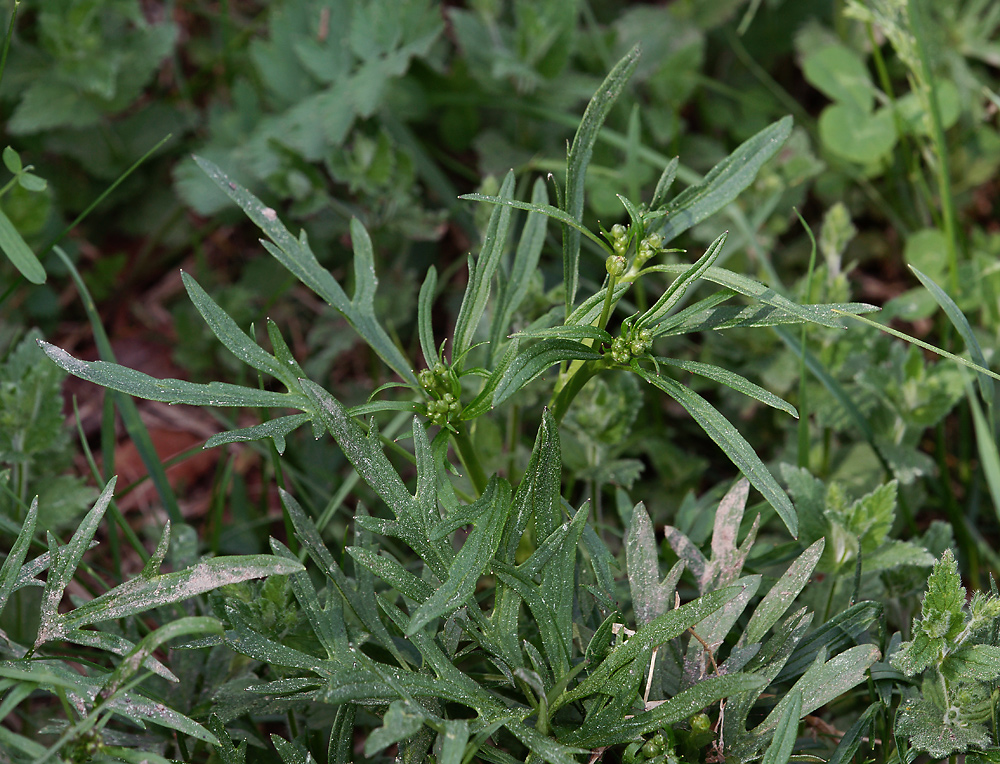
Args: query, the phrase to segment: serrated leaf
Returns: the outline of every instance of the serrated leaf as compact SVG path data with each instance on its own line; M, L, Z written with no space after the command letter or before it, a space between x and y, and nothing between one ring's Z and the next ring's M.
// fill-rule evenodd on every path
M632 370L648 382L669 395L686 409L696 421L771 504L793 536L797 536L797 517L790 500L752 448L729 421L701 396L673 380L657 376L641 367L637 361L633 359Z
M3 251L14 266L30 282L36 284L46 283L46 273L44 267L4 212L0 209L0 251Z
M206 449L225 444L237 442L249 442L271 438L279 455L284 453L286 445L286 437L292 432L313 418L308 414L294 414L271 419L260 424L219 433L210 437L205 444Z
M761 131L746 141L712 169L699 184L687 188L667 205L668 214L664 219L664 224L658 228L651 227L663 237L664 243L668 243L682 233L733 201L741 192L751 184L762 166L778 151L790 135L793 123L791 117L784 117Z
M576 341L560 339L545 339L533 345L519 350L497 385L493 398L493 406L499 406L516 392L539 376L555 364L572 360L600 360L603 356L588 346Z

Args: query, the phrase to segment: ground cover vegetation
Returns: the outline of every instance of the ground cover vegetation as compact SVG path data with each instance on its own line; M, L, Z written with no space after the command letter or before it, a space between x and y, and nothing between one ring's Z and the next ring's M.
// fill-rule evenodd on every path
M1000 761L999 483L994 351L1000 331L998 86L1000 7L986 0L678 0L664 5L603 0L281 0L277 2L141 3L136 0L22 0L7 7L0 75L6 177L0 190L0 551L0 762L380 762L829 762Z

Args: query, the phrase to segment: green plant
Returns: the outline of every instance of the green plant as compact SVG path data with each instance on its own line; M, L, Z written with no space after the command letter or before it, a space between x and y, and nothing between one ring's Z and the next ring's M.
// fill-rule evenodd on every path
M648 207L619 196L631 222L596 235L583 225L584 179L599 129L638 60L634 50L617 65L591 101L568 153L565 186L557 189L558 206L548 205L544 184L536 182L530 204L513 199L514 174L507 175L496 196L469 195L495 205L478 257L469 259L469 278L450 342L438 344L431 317L438 276L432 267L419 293L417 327L426 367L420 372L384 330L375 311L374 247L363 225L353 219L354 293L348 294L315 259L305 235L292 236L271 209L205 159L198 163L268 236L263 247L339 312L400 380L376 389L367 403L349 409L304 374L273 322L266 323L271 353L246 333L185 273L187 293L218 339L242 361L280 382L288 391L157 379L106 361L85 362L43 342L47 354L70 373L125 393L155 400L211 406L254 406L301 411L218 434L207 445L271 438L280 454L290 432L309 421L317 435L329 433L390 516L357 506L351 546L342 553L322 541L322 528L287 491L282 493L286 522L326 583L319 591L305 571L288 580L302 617L261 619L250 592L223 594L216 613L227 625L225 645L253 660L245 679L253 695L222 696L217 707L222 722L231 722L247 710L282 710L291 714L293 743L275 743L286 762L318 744L308 722L316 703L337 705L336 720L324 743L332 761L344 760L344 738L364 703L380 706L384 725L368 739L368 754L399 741L405 759L418 760L434 743L442 760L458 761L477 752L491 762L511 759L491 738L553 762L568 762L584 749L640 743L642 735L663 736L689 715L729 696L740 708L722 742L744 761L759 755L777 729L772 757L789 754L799 718L857 683L878 652L861 645L826 660L823 636L802 647L808 617L798 613L793 640L784 632L761 642L792 602L807 580L823 546L814 544L756 609L756 629L732 655L731 674L689 676L710 636L720 643L761 585L758 577L740 578L729 521L739 522L746 499L745 483L727 502L713 542L725 555L706 567L719 572L698 584L698 598L677 609L668 607L681 568L659 585L647 516L641 508L632 511L633 547L644 550L643 561L628 564L638 630L611 639L624 614L617 608L611 551L588 523L586 507L574 511L562 495L559 425L591 378L630 372L680 403L764 495L783 523L795 534L798 519L789 499L742 434L705 399L666 374L668 368L694 372L794 415L789 404L727 369L653 353L654 343L693 332L810 322L840 328L834 309L849 314L872 310L862 304L798 305L760 283L716 265L727 237L721 235L693 265L650 263L670 241L733 200L789 135L790 120L782 120L749 140L699 182L668 201L677 162L667 164ZM508 476L487 474L472 429L555 365L560 365L528 464L515 488ZM555 304L507 339L543 246L545 215L563 228L563 282ZM416 464L415 492L384 451L375 422L365 427L354 418L388 410L412 413L412 451L400 455ZM671 649L686 673L660 684L663 703L633 711L654 652L680 638ZM801 677L787 703L748 733L743 727L763 688L784 669L786 680ZM635 282L676 276L652 305L619 311ZM605 283L592 286L581 275L581 255L592 251L605 262ZM513 261L506 258L514 208L529 212ZM694 729L681 735L693 751L712 740ZM691 302L700 278L723 288ZM465 477L451 478L449 448L464 468ZM294 551L272 540L274 555L294 561ZM375 395L400 386L408 396L378 400ZM859 635L868 618L859 616L850 637ZM750 305L732 304L738 294L752 299ZM576 295L583 286L593 291L580 303ZM688 554L693 570L708 565Z
M992 757L997 749L996 721L998 694L994 682L1000 674L1000 649L997 645L1000 603L995 590L990 596L976 591L969 600L960 579L955 558L949 549L935 565L922 601L921 618L913 621L913 640L901 643L891 658L892 666L919 683L917 692L911 692L896 716L896 731L907 738L913 747L940 759L968 751L971 747L993 749L986 755Z

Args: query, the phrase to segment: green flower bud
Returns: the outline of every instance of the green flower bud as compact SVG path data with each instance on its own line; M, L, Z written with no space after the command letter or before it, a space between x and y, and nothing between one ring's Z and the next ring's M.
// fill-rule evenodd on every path
M433 390L436 384L436 380L433 372L427 368L418 373L418 381L425 390L429 391Z
M612 277L617 278L621 276L625 273L627 266L626 258L619 254L608 256L605 263L607 273ZM615 245L617 247L617 241Z
M656 233L650 233L643 241L643 245L647 246L654 251L658 249L662 246L662 236Z
M707 714L701 713L692 717L690 721L692 732L705 732L711 730L711 720Z
M663 748L650 740L643 745L641 751L641 755L648 759L651 759L663 753Z
M624 225L620 224L615 224L612 228L610 233L614 240L620 240L626 238L627 234L627 229Z
M433 368L433 374L439 378L446 378L448 373L448 369L445 365L441 363L437 363Z

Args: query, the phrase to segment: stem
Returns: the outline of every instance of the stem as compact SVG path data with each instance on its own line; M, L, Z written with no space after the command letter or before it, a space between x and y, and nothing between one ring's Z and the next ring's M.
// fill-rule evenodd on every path
M601 330L606 329L611 313L613 306L613 295L615 287L618 281L617 277L609 274L607 289L598 326Z
M477 494L481 495L485 490L488 479L463 423L456 427L453 439L458 456L470 479Z
M0 57L0 81L2 81L3 74L5 70L6 62L13 34L15 22L17 15L18 8L20 4L20 0L15 0L11 14L9 25L3 46L2 57Z
M557 424L561 423L572 401L587 383L601 368L599 361L588 361L573 374L559 392L553 396L551 403L552 413Z
M927 92L928 103L933 131L933 142L938 161L935 173L937 178L947 250L950 283L953 290L958 292L958 248L955 206L950 183L950 166L936 87L933 84L929 53L925 44L924 33L924 10L920 5L919 0L909 0L908 5L910 23L922 69L921 73Z

